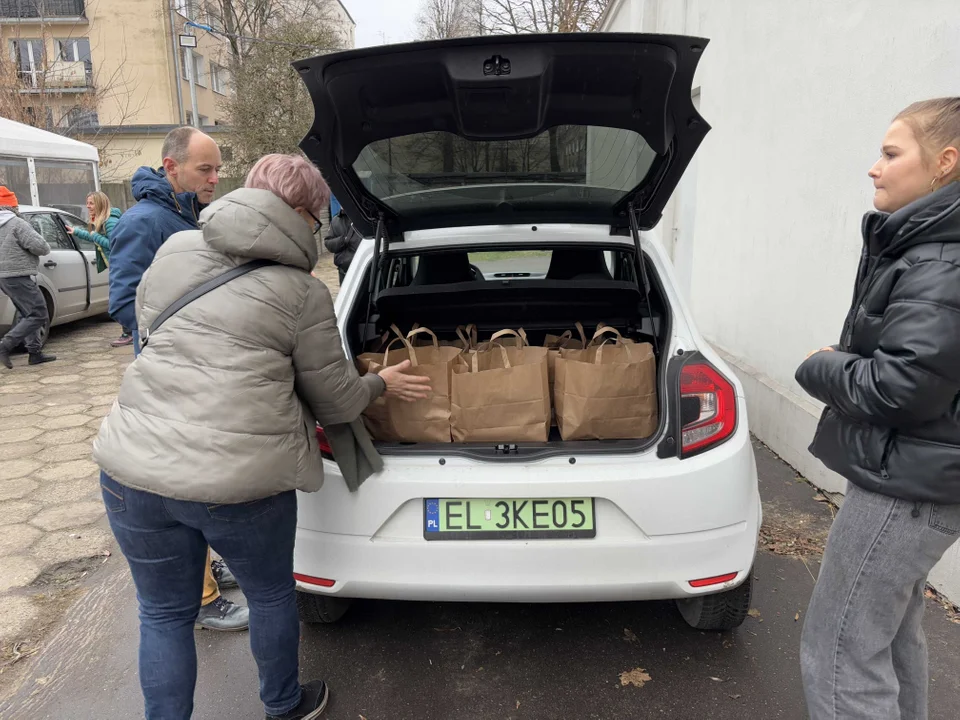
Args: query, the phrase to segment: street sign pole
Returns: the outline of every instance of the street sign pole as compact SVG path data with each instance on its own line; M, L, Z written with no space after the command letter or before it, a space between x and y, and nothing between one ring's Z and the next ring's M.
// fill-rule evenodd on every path
M201 127L198 105L196 85L196 65L194 59L193 48L197 47L197 39L195 35L179 35L179 43L181 47L185 49L186 71L188 76L190 95L192 110L192 125L197 128Z

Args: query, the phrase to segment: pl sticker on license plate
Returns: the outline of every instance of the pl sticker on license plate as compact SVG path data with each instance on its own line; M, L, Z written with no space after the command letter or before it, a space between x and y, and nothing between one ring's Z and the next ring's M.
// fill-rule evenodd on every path
M428 540L561 539L595 538L596 534L594 498L510 499L487 499L465 498L451 499L429 498L424 500L424 537Z

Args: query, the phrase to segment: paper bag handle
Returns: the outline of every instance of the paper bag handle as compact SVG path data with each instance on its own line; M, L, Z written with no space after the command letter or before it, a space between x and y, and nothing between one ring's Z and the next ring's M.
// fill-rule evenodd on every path
M417 366L418 362L415 349L410 341L402 333L396 325L397 324L392 324L390 327L397 337L405 346L408 351L408 355L412 366ZM384 363L386 366L387 353L385 352L384 359ZM414 334L417 330L412 330L410 334ZM392 346L393 340L390 345Z
M432 340L434 348L439 348L439 343L438 338L434 332L428 328L417 325L406 335L407 341L419 334L428 334Z
M509 369L512 367L505 347L492 341L483 344L483 346L495 347L499 348L503 364L505 369ZM479 346L478 350L473 352L471 356L471 372L475 373L479 372L478 361Z
M389 365L388 360L389 352L394 345L399 342L404 344L410 353L411 347L404 337L399 336L392 339L385 348L383 360L383 366L388 367ZM414 355L410 354L412 364L416 364L413 360Z
M477 329L476 325L471 323L466 326L458 326L456 333L458 337L464 346L464 350L476 349L478 338Z
M529 344L526 333L523 328L519 328L518 332L511 329L505 329L497 332L492 335L489 341L490 343L494 343L498 339L505 336L513 336L520 339L522 346L528 346Z
M582 348L586 348L588 344L586 338L585 331L583 325L579 321L575 323L576 330L577 329L581 339Z

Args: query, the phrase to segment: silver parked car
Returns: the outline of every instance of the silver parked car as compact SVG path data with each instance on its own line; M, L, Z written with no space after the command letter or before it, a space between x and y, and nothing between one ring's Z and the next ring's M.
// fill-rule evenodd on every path
M48 319L41 332L42 342L46 342L52 326L106 313L108 308L108 269L98 274L95 243L69 235L65 229L69 226L86 226L81 218L59 209L29 206L20 206L20 213L51 246L51 254L41 258L37 281L47 305ZM0 334L5 333L16 322L17 312L9 298L0 293Z

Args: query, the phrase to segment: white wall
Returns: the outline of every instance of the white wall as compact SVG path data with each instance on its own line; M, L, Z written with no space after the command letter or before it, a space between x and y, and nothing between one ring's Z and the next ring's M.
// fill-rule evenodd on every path
M805 397L792 376L808 351L836 342L849 304L860 247L859 225L862 214L871 208L872 186L866 174L878 155L880 140L893 115L912 101L942 95L960 95L960 4L948 0L615 0L605 30L696 34L710 39L694 84L700 88L700 111L713 128L699 151L694 181L683 186L665 213L659 232L672 251L679 278L689 278L688 298L701 332L728 356L746 385L753 429L764 442L815 483L832 491L843 491L845 481L827 471L806 452L820 408ZM934 583L960 603L960 550L956 546L931 576ZM692 217L695 233L683 234Z

